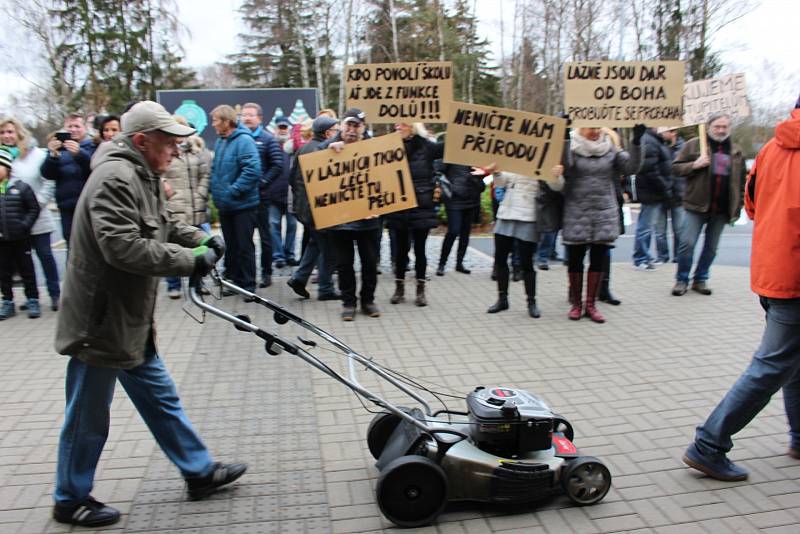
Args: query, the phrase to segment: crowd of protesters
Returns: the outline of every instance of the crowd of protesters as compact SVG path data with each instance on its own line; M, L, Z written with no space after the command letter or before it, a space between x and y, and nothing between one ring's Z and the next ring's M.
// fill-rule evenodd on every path
M800 460L798 345L798 239L796 162L800 113L800 99L791 119L778 124L775 137L761 151L748 181L742 152L731 140L731 117L719 113L708 118L705 137L682 141L674 129L633 126L627 145L618 131L597 127L567 128L562 158L545 181L514 173L443 163L445 136L436 139L419 123L398 123L416 197L415 208L316 229L298 162L299 156L316 151L337 152L370 136L366 113L352 107L339 119L328 109L297 129L284 117L277 118L275 135L266 130L261 106L250 102L238 110L222 104L210 113L217 138L212 154L187 120L171 115L155 101L133 104L128 114L99 116L90 131L82 114L69 114L41 151L18 119L0 118L0 321L16 315L12 282L15 273L22 279L28 318L42 316L32 253L42 265L53 311L60 311L55 349L71 357L67 370L67 409L60 438L53 516L58 522L97 527L118 521L121 513L88 495L105 441L115 381L119 379L168 457L181 470L191 499L202 499L245 474L247 465L215 462L181 408L174 385L156 351L152 321L159 276L165 276L168 297L181 298L181 275L205 276L224 259L224 276L250 293L271 286L273 268L297 267L286 283L299 297L311 298L307 287L316 266L319 300L341 300L341 320L354 321L357 311L374 318L382 315L376 299L382 235L388 230L394 281L393 305L404 303L406 272L415 273L415 306L427 306L427 243L442 204L449 220L435 272L442 277L455 239L459 239L455 271L469 276L466 254L472 222L476 219L486 182L490 182L494 213L494 269L498 298L486 312L494 314L510 309L509 280L522 280L530 318L542 317L536 298L537 270L548 270L559 231L566 251L570 320L606 321L596 303L621 304L610 291L611 249L624 229L623 204L626 193L640 202L632 264L645 273L671 261L676 262L674 297L692 291L710 296L709 275L723 228L738 219L743 203L754 222L752 284L766 312L767 329L749 367L697 431L682 460L689 466L722 481L742 481L749 473L728 459L733 437L783 388L791 436L789 456ZM69 258L61 303L61 284L51 245L55 225L49 203L55 201ZM212 233L209 209L212 199L218 211L222 238ZM295 235L297 221L303 226L304 243L297 261ZM702 231L706 238L693 272L694 249ZM261 248L259 285L254 234L258 228ZM666 227L671 218L674 237L671 259ZM356 250L360 265L360 291L356 280Z
M160 177L171 216L212 235L210 199L217 208L220 230L228 249L219 270L228 280L251 292L272 286L273 269L296 267L286 282L296 295L310 299L309 281L318 284L317 300L341 300L341 320L354 321L357 310L373 318L382 314L374 295L378 281L381 240L386 229L390 243L394 291L388 302L396 305L406 301L406 272L413 270L416 306L427 306L428 261L426 247L430 231L438 225L439 210L446 212L447 226L434 274L442 277L456 239L455 272L471 274L465 259L472 227L478 219L485 183L491 183L495 252L492 279L497 281L498 299L487 311L494 314L509 309L509 281L523 281L528 314L535 319L542 315L536 299L537 272L558 259L556 243L559 232L565 249L570 320L586 317L599 324L605 320L596 303L621 304L610 290L611 250L622 231L625 196L640 203L632 262L635 269L649 272L672 260L677 266L673 295L680 296L690 289L709 295L708 275L724 225L739 217L746 171L740 149L730 142L730 117L722 114L708 120L707 152L697 138L684 142L675 128L635 127L625 148L619 132L604 128L567 128L563 158L546 181L515 174L442 162L445 135L432 136L421 123L397 123L394 128L402 136L417 200L416 208L321 229L315 228L297 157L318 150L340 151L343 146L369 137L368 118L359 109L350 109L339 119L332 110L322 110L315 119L294 126L287 117L275 117L273 131L268 130L260 104L247 102L238 109L222 104L210 113L217 139L212 152L196 133L182 140L168 170ZM31 250L41 263L53 312L59 309L60 281L50 241L56 226L48 203L56 202L65 246L69 250L73 214L99 145L121 135L120 114L98 115L90 127L79 112L66 116L62 129L47 136L46 149L39 149L20 121L12 118L1 119L0 135L4 181L31 192L37 201L35 218L29 210L3 208L2 219L15 218L16 236L0 235L2 245L15 240L14 253L4 254L1 320L16 314L11 285L14 272L24 279L27 300L21 307L33 318L41 316ZM181 277L166 278L168 297L182 298ZM689 286L695 245L704 226L706 238ZM674 238L671 256L666 227L671 219ZM303 236L299 254L295 238L299 221ZM357 292L356 265L360 266L361 285Z

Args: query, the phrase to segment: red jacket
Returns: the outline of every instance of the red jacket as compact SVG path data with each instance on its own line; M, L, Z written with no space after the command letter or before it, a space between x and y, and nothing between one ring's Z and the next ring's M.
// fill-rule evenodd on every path
M745 205L748 215L754 222L751 258L751 287L754 292L762 296L773 298L800 298L800 109L795 109L789 119L778 124L773 138L761 150L752 169L746 186Z

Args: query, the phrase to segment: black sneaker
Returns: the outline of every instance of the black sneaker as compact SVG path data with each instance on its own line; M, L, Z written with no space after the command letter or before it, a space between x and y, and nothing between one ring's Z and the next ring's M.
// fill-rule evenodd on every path
M262 279L258 286L261 288L266 288L271 286L272 284L271 274L264 274L263 276L262 274Z
M362 306L362 312L366 315L370 317L375 318L380 317L381 313L378 307L373 303L363 303Z
M283 260L276 260L274 263L275 268L276 268L280 269L285 267L286 266L286 262Z
M299 266L299 262L297 260L293 259L290 259L286 260L286 265L289 266Z
M212 494L219 488L233 482L242 476L247 469L247 465L243 463L233 464L227 464L215 463L211 473L203 477L194 477L186 479L188 493L190 500L197 500L202 499Z
M305 287L305 285L298 280L291 278L287 281L287 285L298 295L304 299L309 299L311 295Z
M334 293L323 293L318 295L318 300L320 301L324 301L341 300L342 297L340 293L336 292L332 292Z
M341 319L346 322L350 322L354 320L355 316L355 306L349 306L345 305L342 309L341 315Z
M95 500L93 497L89 496L83 501L77 504L71 505L56 504L53 509L53 519L57 522L76 525L84 527L96 527L114 524L119 521L121 515L119 510L108 506Z

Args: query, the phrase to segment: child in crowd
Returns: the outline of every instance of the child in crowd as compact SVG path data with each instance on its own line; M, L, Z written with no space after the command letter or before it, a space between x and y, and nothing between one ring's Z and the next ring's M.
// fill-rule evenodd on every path
M0 307L0 320L6 319L16 314L13 298L13 275L16 270L23 279L27 300L27 310L29 318L38 318L41 314L38 298L38 292L31 254L31 229L39 214L40 207L33 191L27 184L18 180L11 183L11 170L13 157L10 151L0 148L0 290L2 294L2 303Z

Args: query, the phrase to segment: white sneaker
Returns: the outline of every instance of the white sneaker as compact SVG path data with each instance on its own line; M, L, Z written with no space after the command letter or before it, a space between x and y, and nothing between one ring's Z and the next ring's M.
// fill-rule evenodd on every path
M657 259L651 263L653 264L651 265L658 266L663 265L665 262L659 259Z
M649 263L639 263L641 264L637 264L633 265L633 268L639 271L651 272L657 270L655 266L653 264Z
M170 299L179 299L181 296L181 291L178 289L170 289L167 294Z

